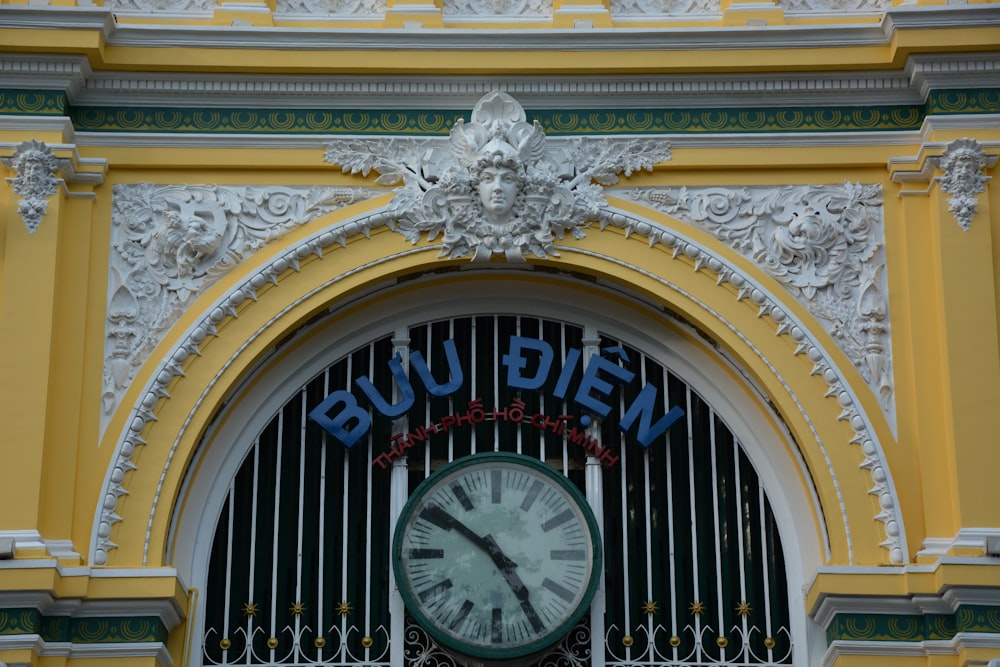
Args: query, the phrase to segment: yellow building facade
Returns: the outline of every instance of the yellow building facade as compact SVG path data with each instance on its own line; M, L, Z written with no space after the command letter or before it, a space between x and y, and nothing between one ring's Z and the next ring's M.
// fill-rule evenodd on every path
M1000 665L1000 510L993 487L1000 462L1000 190L992 178L1000 150L1000 4L602 0L55 1L4 2L0 6L0 416L0 665L426 665ZM592 552L554 547L544 552L569 579L531 584L531 539L494 551L504 527L470 523L471 556L393 544L396 519L446 471L498 451L540 463L573 486L602 537ZM434 587L408 589L400 575L410 558L445 564ZM579 560L595 578L573 602L560 603ZM483 604L494 620L472 627Z

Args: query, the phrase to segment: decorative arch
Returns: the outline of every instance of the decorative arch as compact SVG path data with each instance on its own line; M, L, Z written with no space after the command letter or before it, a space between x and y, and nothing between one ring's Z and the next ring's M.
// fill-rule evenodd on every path
M898 499L881 445L889 431L853 367L803 307L774 288L772 280L715 239L639 205L616 201L617 207L601 210L607 229L555 245L559 258L528 262L522 267L586 276L608 290L626 292L655 308L671 311L710 341L719 365L745 381L758 395L756 412L772 422L771 433L788 432L787 461L798 461L798 477L816 485L816 503L804 491L795 502L820 506L813 515L818 525L826 521L829 552L806 565L810 570L822 562L859 563L904 562L907 551ZM201 465L194 457L199 443L231 417L222 408L240 391L258 382L258 370L298 345L293 339L303 323L334 310L343 316L358 311L367 293L374 299L399 278L434 271L460 271L469 265L460 261L435 259L442 247L430 241L407 245L385 228L395 217L387 207L358 213L355 206L320 218L265 250L206 292L161 345L126 398L132 408L111 421L114 452L108 465L101 503L94 520L91 555L95 565L161 562L174 505L181 497L188 464ZM509 274L511 265L496 261L476 267L485 273ZM825 539L816 527L811 531L818 544Z

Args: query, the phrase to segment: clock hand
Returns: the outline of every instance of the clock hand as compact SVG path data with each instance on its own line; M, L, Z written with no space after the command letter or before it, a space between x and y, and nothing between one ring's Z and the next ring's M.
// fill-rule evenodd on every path
M517 565L506 556L496 542L492 535L487 534L483 539L490 545L490 554L498 568L520 604L524 613L535 632L540 632L544 629L544 625L529 599L529 591L516 572Z
M535 632L540 632L544 629L544 625L529 599L529 591L516 572L517 564L510 559L502 550L492 535L481 536L438 505L429 505L421 513L422 518L446 530L454 529L485 551L490 557L513 592Z

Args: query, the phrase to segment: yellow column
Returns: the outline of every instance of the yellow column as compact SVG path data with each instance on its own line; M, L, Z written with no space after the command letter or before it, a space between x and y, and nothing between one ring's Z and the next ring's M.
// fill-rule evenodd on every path
M992 160L980 152L974 175L950 176L948 186L940 180L948 174L939 165L943 141L922 147L917 158L899 158L889 162L894 181L903 184L900 191L900 219L887 224L887 259L896 279L890 286L899 424L899 443L918 457L923 505L923 556L932 560L943 554L982 555L981 530L1000 527L991 493L994 483L990 471L1000 467L1000 449L992 446L1000 432L1000 279L1000 231L991 216L991 184L974 197L976 213L971 217L949 210L956 181L968 183L988 175ZM948 144L955 157L957 148L977 143L965 138Z
M940 308L936 321L925 323L941 330L942 390L945 399L938 414L921 415L924 420L941 419L947 426L946 441L941 445L953 447L960 528L1000 527L993 491L996 484L996 471L1000 469L1000 448L995 446L1000 436L1000 325L997 310L997 267L994 261L996 232L990 210L989 183L986 191L978 195L978 210L965 232L949 208L949 195L936 184L930 195L931 221L928 240L934 248L933 268L940 273L938 301ZM934 476L937 471L930 469L927 474Z
M7 197L3 220L2 299L0 305L0 400L0 423L4 424L5 436L0 442L0 457L6 464L0 467L0 506L5 507L3 530L39 530L39 506L46 438L49 420L49 385L58 370L52 367L56 280L59 270L60 217L63 197L59 191L47 198L47 209L34 233L30 232L19 209L23 197L11 191L14 185L8 180L17 174L12 170L5 170Z
M0 442L0 455L6 464L0 468L0 502L5 509L0 531L37 531L45 540L71 540L72 536L76 466L80 443L87 438L80 419L88 411L100 410L96 398L88 405L84 372L87 323L93 321L87 292L90 280L92 193L88 184L79 189L79 182L103 183L103 160L95 173L79 174L74 150L63 147L54 155L60 168L54 175L75 182L71 191L62 178L56 178L55 192L46 197L15 192L13 183L5 181L3 218L0 222L0 275L0 411L0 422L5 426L5 436ZM34 231L29 230L20 202L46 202L45 211ZM96 424L94 420L90 441L97 442ZM5 168L5 177L14 178L18 172ZM87 547L78 540L74 544L78 551ZM90 382L100 382L99 371Z

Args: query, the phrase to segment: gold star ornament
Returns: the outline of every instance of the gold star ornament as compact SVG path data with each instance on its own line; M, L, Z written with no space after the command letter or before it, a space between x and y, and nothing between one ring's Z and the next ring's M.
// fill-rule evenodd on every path
M243 606L242 610L244 615L249 617L253 617L258 613L259 609L258 605L251 601L247 601Z
M301 602L295 602L288 610L295 616L302 616L307 610L306 606Z
M752 611L752 609L749 603L745 601L739 603L735 609L736 613L740 616L745 617L749 616Z
M652 600L648 600L642 604L642 612L648 615L654 615L658 610L658 603Z
M337 605L336 612L342 616L346 616L353 612L353 608L352 604L348 601L344 600Z
M704 613L706 608L703 602L699 601L693 601L689 606L688 610L692 615L696 616L700 616Z

